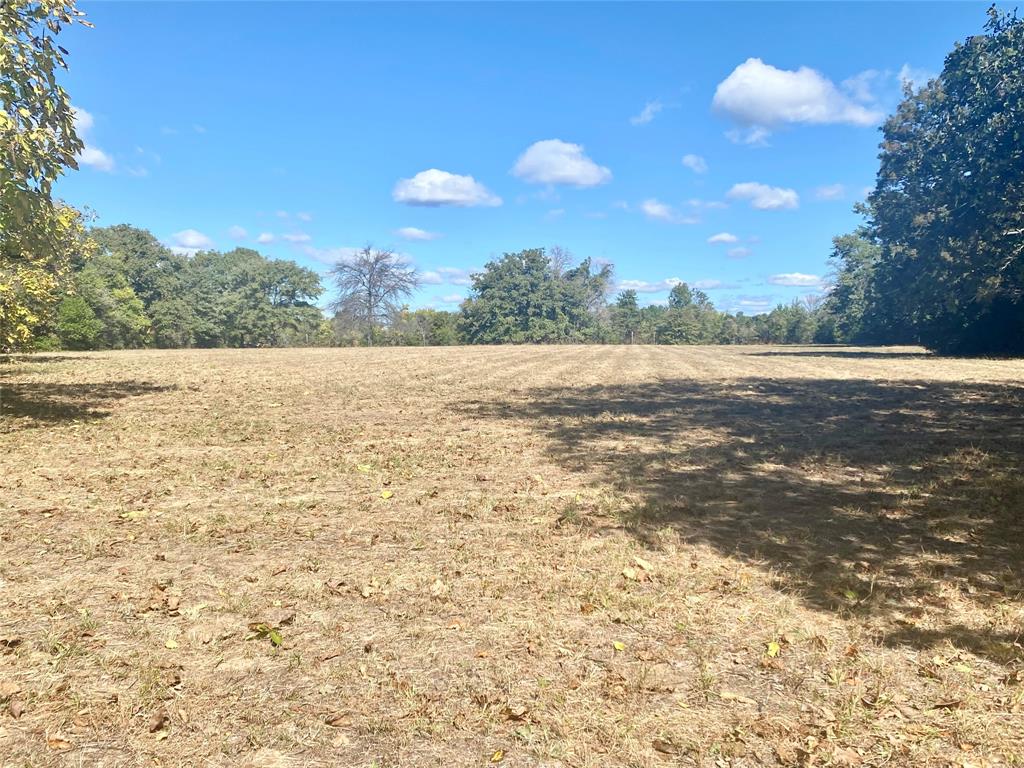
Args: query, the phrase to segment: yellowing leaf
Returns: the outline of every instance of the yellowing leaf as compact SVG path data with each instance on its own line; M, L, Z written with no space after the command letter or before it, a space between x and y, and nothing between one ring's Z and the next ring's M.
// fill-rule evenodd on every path
M165 643L165 647L169 649L174 649L178 648L178 644L176 640L172 638L168 638Z
M781 646L777 641L772 641L767 643L766 652L767 656L772 658L776 657L780 654L781 650Z
M495 763L501 762L504 757L504 751L500 749L494 752L490 758L490 762Z
M391 490L383 490L380 495L381 498L386 500L392 498L394 494Z
M613 647L616 652L622 652L625 650L626 646L624 642L617 640L613 642Z
M645 571L649 572L653 572L654 568L653 564L646 560L638 556L633 556L634 563Z
M362 464L357 464L356 469L360 472L365 473L369 473L372 468L370 465Z

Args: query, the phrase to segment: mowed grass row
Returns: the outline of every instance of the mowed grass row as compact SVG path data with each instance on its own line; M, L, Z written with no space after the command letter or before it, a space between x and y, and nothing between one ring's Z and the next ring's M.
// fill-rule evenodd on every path
M941 359L914 349L751 347L494 347L490 348L105 352L12 358L0 368L0 765L496 765L518 766L803 765L976 766L1024 764L1024 480L1024 366L1021 362Z

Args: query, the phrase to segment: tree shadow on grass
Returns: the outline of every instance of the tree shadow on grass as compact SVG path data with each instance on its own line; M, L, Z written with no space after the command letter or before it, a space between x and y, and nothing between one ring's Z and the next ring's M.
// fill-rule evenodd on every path
M627 526L649 546L657 546L657 529L672 527L689 541L703 543L772 572L777 589L797 593L811 608L865 617L887 643L925 648L946 640L1002 661L1020 655L1020 627L1013 626L1013 610L1024 601L1024 385L746 378L736 381L673 380L627 386L528 389L517 400L467 403L461 408L479 418L516 421L543 434L554 461L634 500ZM1009 603L1003 624L977 629L975 609Z
M744 352L746 356L765 357L833 357L849 359L880 359L891 360L937 358L936 354L928 352L893 352L865 350L837 349L825 346L814 348L804 348L793 350L782 349L778 350L753 352Z
M30 383L24 382L8 383L0 380L0 432L62 422L99 419L110 415L109 407L118 401L133 397L174 390L176 386L157 385L146 381L124 381L93 383Z

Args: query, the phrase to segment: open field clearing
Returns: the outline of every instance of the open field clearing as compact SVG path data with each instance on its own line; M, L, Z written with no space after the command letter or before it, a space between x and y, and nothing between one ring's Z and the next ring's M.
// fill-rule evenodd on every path
M491 347L473 348L110 352L11 358L0 372L0 765L982 766L1024 764L1024 362L933 358L915 349L752 347Z

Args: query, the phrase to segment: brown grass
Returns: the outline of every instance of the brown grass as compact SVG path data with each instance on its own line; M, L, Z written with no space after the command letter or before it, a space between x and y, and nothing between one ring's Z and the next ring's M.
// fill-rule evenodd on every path
M1024 363L938 359L913 349L510 347L449 349L112 352L13 358L0 367L0 765L658 766L1024 766Z

